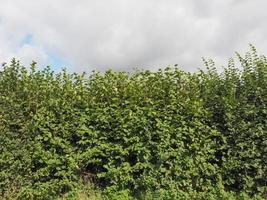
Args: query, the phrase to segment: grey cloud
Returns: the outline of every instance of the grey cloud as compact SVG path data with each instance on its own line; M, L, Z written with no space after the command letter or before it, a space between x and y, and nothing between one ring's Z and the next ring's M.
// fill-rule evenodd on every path
M266 36L267 28L264 22L267 18L265 10L267 2L263 0L245 1L233 0L215 1L201 0L196 1L190 0L148 0L144 1L138 0L86 0L77 1L71 0L49 0L43 1L1 0L0 15L0 59L8 59L11 55L28 58L25 60L37 59L43 64L47 64L48 56L45 51L51 49L64 59L73 64L70 69L74 71L89 71L93 69L104 70L110 67L116 70L128 70L134 67L143 67L154 69L168 65L179 64L186 70L192 71L201 66L201 57L211 57L222 64L226 63L228 57L233 55L233 51L243 51L247 49L249 43L253 43L264 54L267 50L267 41ZM17 45L25 35L29 33L33 35L34 43L19 51ZM2 53L5 48L7 53Z

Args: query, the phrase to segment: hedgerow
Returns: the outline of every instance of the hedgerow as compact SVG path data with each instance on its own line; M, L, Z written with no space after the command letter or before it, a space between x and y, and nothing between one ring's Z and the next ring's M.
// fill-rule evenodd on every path
M238 66L232 58L222 72L217 71L213 60L204 60L207 70L193 73L184 72L176 66L153 72L146 70L136 71L132 73L107 71L103 74L97 72L78 74L68 74L66 70L55 73L48 67L42 70L36 70L36 63L32 63L29 70L13 59L10 65L3 65L0 76L0 193L3 199L53 199L63 197L70 199L78 198L77 194L88 184L93 184L96 190L102 190L96 198L119 199L263 199L267 197L267 59L263 56L259 56L252 45L250 51L243 57L237 53Z

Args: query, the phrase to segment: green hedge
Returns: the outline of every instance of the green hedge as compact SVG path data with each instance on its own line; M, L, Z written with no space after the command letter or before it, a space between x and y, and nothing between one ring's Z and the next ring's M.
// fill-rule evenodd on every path
M265 56L259 56L252 45L251 50L243 57L237 54L239 61L237 67L231 58L223 72L218 72L213 61L204 61L207 70L194 73L186 73L175 66L154 72L141 70L132 73L108 71L103 74L96 72L89 74L69 74L64 70L56 74L48 67L43 70L36 70L36 63L32 64L29 70L20 65L19 61L13 59L10 65L4 65L0 74L0 195L5 199L54 199L65 194L74 195L77 190L88 183L92 183L98 188L103 189L108 198L113 199L227 199L266 198L267 194L267 62Z

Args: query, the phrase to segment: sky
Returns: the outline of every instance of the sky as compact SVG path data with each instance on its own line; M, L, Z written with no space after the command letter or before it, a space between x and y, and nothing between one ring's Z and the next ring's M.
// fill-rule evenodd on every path
M24 65L29 65L33 60L37 62L39 66L44 67L48 65L57 70L63 67L71 71L80 72L84 71L89 72L93 70L103 71L110 69L127 71L136 68L141 68L154 70L177 64L187 71L195 71L203 66L201 57L214 59L218 66L227 64L228 58L233 57L235 51L245 53L249 48L250 43L256 46L259 53L266 55L267 49L267 10L267 0L78 0L0 0L0 62L9 62L14 56Z

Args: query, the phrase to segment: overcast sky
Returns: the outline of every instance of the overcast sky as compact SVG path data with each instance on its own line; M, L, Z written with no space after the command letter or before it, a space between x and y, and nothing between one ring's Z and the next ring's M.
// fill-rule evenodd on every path
M235 51L242 53L246 52L249 43L254 44L259 52L266 55L267 49L267 0L77 0L0 0L0 62L8 61L13 57L18 58L25 66L34 59L41 66L51 65L55 70L65 66L72 71L90 71L94 69L103 70L110 68L117 70L127 70L137 67L149 69L154 69L168 65L180 64L184 70L193 71L202 66L201 57L212 58L220 64L226 64L229 57L233 56Z

